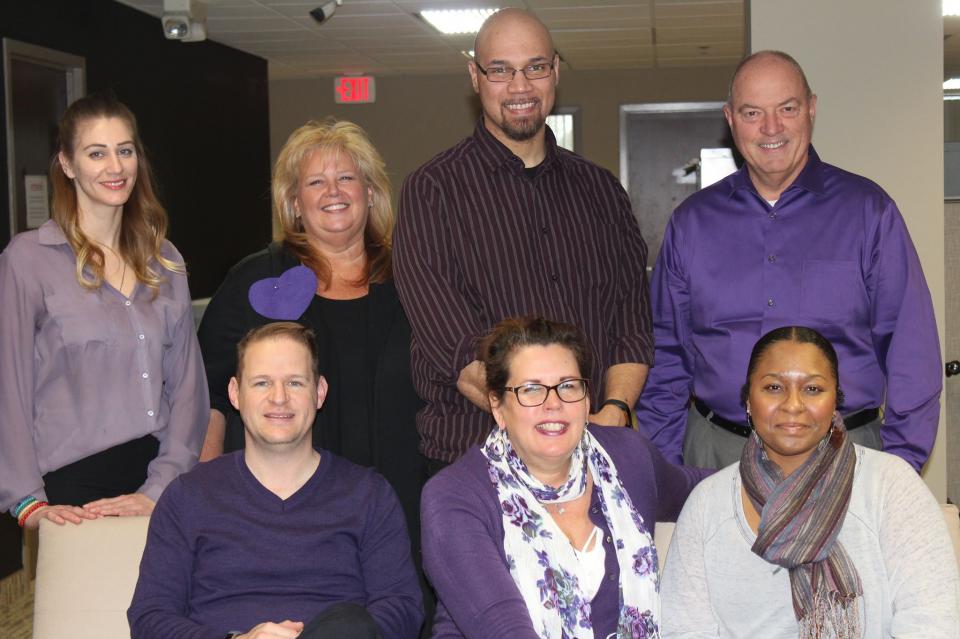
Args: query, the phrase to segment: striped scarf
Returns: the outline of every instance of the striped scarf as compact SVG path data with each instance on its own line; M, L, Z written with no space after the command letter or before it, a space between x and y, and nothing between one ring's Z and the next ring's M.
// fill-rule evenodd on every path
M741 457L740 474L749 499L761 517L756 541L751 550L766 561L789 569L794 612L800 626L800 639L818 639L823 638L856 639L862 637L858 601L863 592L858 572L841 544L837 539L850 501L856 456L839 413L835 413L831 430L804 464L788 477L784 478L778 466L767 457L756 431L749 438Z

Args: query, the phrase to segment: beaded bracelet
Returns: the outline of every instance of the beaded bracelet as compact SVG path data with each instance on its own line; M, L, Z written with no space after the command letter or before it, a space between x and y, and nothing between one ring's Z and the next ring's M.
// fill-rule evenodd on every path
M14 516L18 518L25 508L34 502L38 501L35 497L31 496L27 496L17 504L14 510Z
M23 528L28 518L36 511L43 507L48 505L48 502L44 501L35 501L24 508L22 512L18 516L18 525Z

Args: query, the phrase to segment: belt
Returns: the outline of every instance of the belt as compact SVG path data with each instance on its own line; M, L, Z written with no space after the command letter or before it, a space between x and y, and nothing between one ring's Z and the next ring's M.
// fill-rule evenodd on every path
M716 414L703 402L699 399L695 399L694 404L697 410L705 419L727 431L742 437L749 437L751 430L745 425L725 419ZM851 431L876 420L879 416L879 408L871 408L861 410L843 418L847 431Z

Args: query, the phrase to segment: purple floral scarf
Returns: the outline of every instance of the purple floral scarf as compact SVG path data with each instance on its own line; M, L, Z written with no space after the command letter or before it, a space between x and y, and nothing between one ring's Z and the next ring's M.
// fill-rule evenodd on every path
M588 470L599 493L599 505L611 532L620 569L620 612L616 639L659 638L659 606L657 559L652 536L622 485L609 455L587 430L572 457L568 479L563 486L556 488L543 484L529 473L525 465L512 448L506 431L495 427L481 450L487 459L490 478L497 490L503 514L505 552L512 576L526 603L535 629L543 639L594 639L590 602L583 599L577 575L578 560L571 545L555 524L542 504L572 501L585 493Z

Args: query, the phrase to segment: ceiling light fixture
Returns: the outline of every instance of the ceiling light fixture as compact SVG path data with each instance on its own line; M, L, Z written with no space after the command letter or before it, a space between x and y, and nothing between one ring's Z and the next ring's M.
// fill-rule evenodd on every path
M943 84L943 90L956 90L960 89L960 78L952 78L947 80Z
M498 8L486 8L480 9L434 10L422 10L419 15L431 25L443 34L465 34L476 33L487 18L498 10Z
M960 16L960 0L943 0L942 16Z

